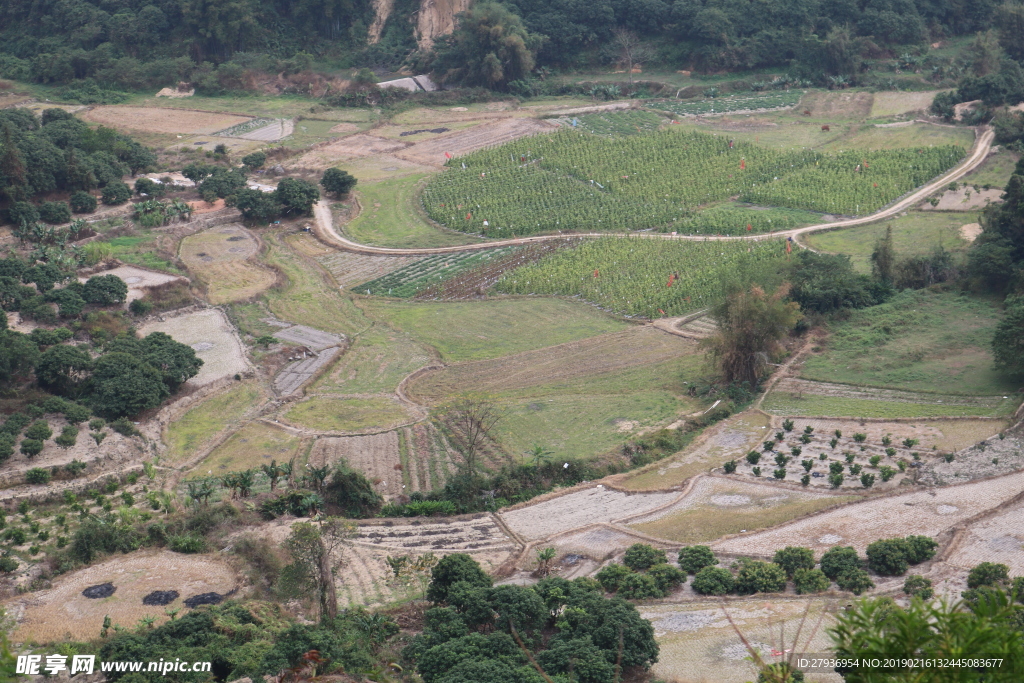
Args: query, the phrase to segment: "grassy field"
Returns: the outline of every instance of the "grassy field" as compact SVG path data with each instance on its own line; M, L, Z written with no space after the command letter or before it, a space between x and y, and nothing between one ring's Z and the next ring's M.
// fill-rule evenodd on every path
M849 134L823 146L822 149L830 151L848 150L857 148L873 150L900 147L922 147L946 145L960 145L967 149L974 143L975 136L971 129L963 128L954 128L924 124L915 124L907 126L884 128L868 125L852 128Z
M431 174L414 174L403 177L387 179L359 185L357 189L362 210L357 217L344 227L344 232L357 242L379 246L409 248L414 247L426 248L448 246L479 242L478 238L439 229L427 223L416 210L415 203L419 201L416 195L420 186Z
M384 321L414 338L435 348L446 361L481 360L572 341L624 329L630 325L583 304L550 298L525 298L465 302L419 303L371 300L364 300L359 303L370 316Z
M982 186L987 185L998 188L1005 187L1020 156L1003 148L995 154L990 155L981 165L962 178L960 182L965 184Z
M168 448L163 457L172 464L186 460L204 443L230 424L241 418L244 413L260 403L263 395L258 383L253 381L240 384L225 392L216 395L200 403L168 426L165 437Z
M1019 404L1019 397L1011 394L995 408L979 405L944 405L848 398L844 397L800 396L786 392L773 392L765 398L761 408L770 414L791 416L893 418L955 417L963 416L999 417L1011 414Z
M922 290L902 292L885 304L853 312L848 320L831 323L831 334L822 353L813 355L803 364L803 378L832 382L951 394L988 395L1004 394L1017 388L993 370L990 346L994 328L1000 316L998 309L990 300L956 293L936 293Z
M311 259L303 257L302 240L314 240L308 234L285 235L279 231L265 233L263 237L268 247L266 259L269 263L281 269L288 279L284 287L268 290L264 296L271 312L280 319L306 325L331 332L338 332L350 335L366 329L370 324L359 309L329 281L329 276Z
M416 342L407 335L380 324L376 324L358 336L329 372L324 374L315 384L312 391L317 392L325 391L350 394L393 392L402 378L431 361L432 354L429 349Z
M282 419L293 424L321 431L358 431L378 428L383 429L410 421L410 416L403 406L391 397L345 398L316 397L299 403L285 413Z
M813 249L827 252L849 254L857 271L864 273L871 273L870 256L878 239L884 237L888 225L892 225L894 249L902 256L928 254L939 246L950 251L963 251L970 244L960 236L960 228L965 224L978 222L979 214L975 212L956 213L913 211L890 221L812 234L802 239Z
M654 521L630 525L633 529L650 535L685 544L698 544L710 542L725 535L767 528L830 506L860 499L856 496L839 496L835 497L786 502L776 505L769 503L749 509L738 510L709 505L672 513Z
M142 267L178 274L182 271L157 251L157 236L146 230L139 230L140 234L129 236L120 236L112 238L104 242L110 245L113 251L112 255L125 263Z
M190 477L218 476L231 471L238 471L258 467L275 459L279 462L288 462L297 454L301 439L282 430L259 422L252 422L243 427L194 468Z

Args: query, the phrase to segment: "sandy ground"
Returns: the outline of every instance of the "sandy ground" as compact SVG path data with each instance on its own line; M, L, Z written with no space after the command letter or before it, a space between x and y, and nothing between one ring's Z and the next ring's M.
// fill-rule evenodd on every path
M384 153L391 153L406 147L407 143L382 138L367 134L357 133L310 151L291 161L288 166L306 168L326 168L339 161L359 157L366 157Z
M1010 577L1024 576L1024 503L1019 503L993 516L972 524L964 537L946 560L946 565L967 571L982 562L1002 563L1010 567Z
M920 491L857 503L765 531L741 535L711 544L716 551L770 555L776 550L790 545L810 547L819 555L834 545L850 545L863 552L869 543L879 539L918 534L933 537L973 516L996 507L1020 492L1024 482L1024 471L1002 478L958 486Z
M985 431L977 442L956 452L952 461L947 463L943 458L931 459L922 467L918 482L928 485L947 485L967 482L979 478L1007 474L1024 468L1024 437L1012 432L1004 435L1003 439L991 435L995 429Z
M127 300L128 303L136 299L142 298L146 292L146 288L186 279L178 276L147 270L133 266L120 266L113 269L96 273L93 275L114 275L125 281L129 288ZM79 281L84 283L88 278L80 277Z
M606 522L647 511L670 502L679 496L679 492L637 494L626 494L597 485L595 487L577 491L520 509L502 513L502 517L510 529L526 539L539 539L594 523Z
M250 118L213 112L199 112L173 109L138 107L112 105L110 106L98 106L80 115L84 120L118 129L129 129L145 132L175 134L211 134L249 120Z
M937 205L933 206L928 202L924 202L920 207L921 210L954 211L971 211L983 208L992 203L1002 203L1003 189L993 189L976 191L973 187L962 187L956 190L946 190L941 196Z
M249 368L244 348L233 327L221 310L213 308L190 312L182 315L148 323L138 331L144 336L157 331L166 333L179 342L192 346L204 363L197 376L188 381L190 385L201 386L238 373L246 372Z
M390 499L399 495L410 493L402 482L402 468L399 451L398 432L392 431L374 435L347 437L329 437L318 439L314 445L309 457L309 462L315 466L332 465L340 461L345 461L349 466L365 475L379 493Z
M965 224L960 227L959 232L960 236L965 240L972 243L982 232L982 226L978 223L968 223L970 224Z
M227 565L209 556L180 554L169 551L144 550L114 558L55 579L53 588L33 593L8 601L4 607L18 617L18 624L13 637L20 642L29 640L43 642L65 639L76 641L92 640L98 638L105 614L109 614L115 624L129 628L134 627L140 618L149 615L156 617L158 624L167 620L163 610L184 608L183 600L198 594L209 592L227 593L237 587L237 577ZM181 596L169 606L144 606L141 599L154 590L177 590ZM81 594L85 588L111 581L118 590L106 599L88 599Z

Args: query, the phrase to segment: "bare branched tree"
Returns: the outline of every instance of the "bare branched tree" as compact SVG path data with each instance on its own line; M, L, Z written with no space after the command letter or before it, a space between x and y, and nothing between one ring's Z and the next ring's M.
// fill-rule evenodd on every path
M355 524L341 518L330 517L321 519L317 522L301 522L293 525L291 534L285 543L287 549L307 586L316 593L320 608L320 621L333 620L337 615L337 600L334 577L335 570L337 563L332 562L332 558L355 533Z
M653 56L653 52L649 45L642 41L637 34L627 29L620 28L613 30L613 41L619 50L621 59L625 64L629 82L632 86L632 77L634 65L648 60Z
M477 473L479 451L485 439L504 416L504 411L488 396L467 394L460 397L443 409L442 418L450 430L464 456L466 473L472 476Z

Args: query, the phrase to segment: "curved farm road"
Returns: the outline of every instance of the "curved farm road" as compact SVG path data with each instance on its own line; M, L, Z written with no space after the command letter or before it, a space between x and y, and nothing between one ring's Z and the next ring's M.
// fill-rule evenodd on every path
M819 224L773 233L770 237L796 237L813 232L867 224L890 218L911 207L945 185L962 177L982 163L989 153L995 134L991 128L983 128L967 158L948 172L923 186L886 208L866 216ZM527 244L565 238L567 235L543 235L487 242L486 243L432 248L391 248L366 245L351 240L339 234L335 228L329 205L322 200L314 206L315 226L316 235L325 243L345 251L368 255L386 255L405 256L460 252ZM571 236L581 238L614 237L640 237L644 238L707 241L757 240L767 237L763 234L748 236L698 236L661 234L579 233Z

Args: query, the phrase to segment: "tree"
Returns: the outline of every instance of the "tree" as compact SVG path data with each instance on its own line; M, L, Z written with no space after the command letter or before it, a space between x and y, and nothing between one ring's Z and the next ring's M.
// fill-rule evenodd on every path
M784 591L786 584L786 574L779 565L753 560L740 560L740 569L736 576L735 590L741 594L751 594L759 592L771 593Z
M711 314L718 326L717 333L701 342L703 347L717 366L724 382L729 383L748 382L752 387L757 384L768 361L780 348L780 342L802 317L797 303L785 301L789 293L789 286L784 284L771 295L755 284L749 290L734 292L713 308Z
M869 278L855 272L849 256L836 254L820 254L803 249L793 260L791 298L800 304L801 309L827 313L847 308L861 308L882 302Z
M712 566L708 566L698 571L691 582L691 586L695 592L704 595L725 595L733 591L735 584L735 580L732 574L726 569Z
M909 564L907 557L908 546L904 539L895 538L875 541L867 546L866 551L868 567L877 574L884 576L901 576L907 571Z
M973 42L968 46L966 55L971 63L971 69L977 77L985 76L999 71L1003 53L996 30L990 30L977 33Z
M93 387L91 397L94 408L98 414L108 417L134 416L140 412L159 405L170 393L159 370L142 360L128 353L114 352L105 355L96 360L92 377Z
M906 556L909 563L913 565L919 564L933 558L937 550L938 544L933 538L927 536L915 535L905 537L906 549Z
M658 588L663 594L667 594L684 583L688 577L686 573L679 569L667 563L662 563L652 566L647 573L655 582Z
M316 186L307 181L294 178L285 178L280 181L274 194L276 201L281 205L283 214L294 214L311 215L313 206L319 199L319 191Z
M29 377L39 357L38 346L30 340L29 336L7 329L0 331L0 386L7 386L20 378ZM6 323L6 317L0 311L0 316L4 317Z
M320 185L324 188L325 191L339 197L348 193L355 187L358 182L356 178L347 172L337 168L328 168L324 172L320 181Z
M40 485L40 484L44 485L49 483L51 478L51 474L49 470L44 468L33 468L26 471L25 476L25 480L27 484Z
M241 161L248 171L253 171L262 167L266 162L267 157L265 153L260 151L257 151L242 157Z
M877 240L871 256L872 270L873 277L883 283L888 284L892 282L896 264L896 253L893 245L892 228L890 223L886 229L885 236Z
M875 586L866 571L858 568L859 569L847 569L836 576L835 580L837 585L841 590L845 590L853 593L859 595Z
M934 593L931 580L925 577L918 575L911 575L906 578L903 587L903 592L909 596L914 597L919 597L924 600L929 600L933 597Z
M96 210L98 202L94 196L87 192L79 190L73 193L70 198L70 206L73 212L78 214L87 213L91 213Z
M266 192L258 189L247 188L239 190L234 196L232 202L241 212L244 218L251 223L264 224L278 217L281 213L283 207L276 198L276 193Z
M901 657L913 652L913 661L923 664L901 663L894 668L872 667L837 669L846 681L864 683L880 683L892 681L921 681L951 683L982 681L989 683L1009 683L1019 681L1024 660L1024 642L1019 625L1019 610L1005 593L994 591L989 598L965 611L963 603L913 601L908 607L894 609L887 600L879 599L858 601L836 614L836 625L828 629L837 658L864 661L874 658ZM932 658L971 656L966 653L981 653L996 660L991 665L939 671L923 663Z
M664 593L658 586L654 578L646 574L636 573L631 572L622 578L619 585L618 595L626 599L637 600L643 600L663 597Z
M617 591L625 578L633 573L629 568L624 565L616 563L612 563L602 568L595 576L596 579L607 592L613 593Z
M332 556L355 532L354 525L338 518L329 518L318 524L307 522L300 522L293 525L291 533L285 544L294 562L299 577L317 596L320 608L320 622L329 622L337 617L337 603Z
M835 581L840 574L846 571L861 569L861 561L853 547L841 547L837 546L830 549L824 553L820 561L820 566L823 573L830 579Z
M554 639L548 649L537 654L536 659L541 668L549 675L569 674L580 683L607 683L614 678L614 667L607 659L604 651L594 645L589 635L574 639Z
M124 303L127 297L128 291L127 283L117 276L110 274L90 277L83 286L82 298L89 303L104 306Z
M158 332L153 332L140 341L140 346L144 361L160 372L162 381L167 387L168 395L176 391L184 383L196 375L205 362L196 356L195 351L192 347L176 341L166 333Z
M86 352L74 347L60 344L49 347L40 357L35 367L36 378L41 386L58 395L74 398L80 395L93 364L91 356Z
M633 31L623 28L617 28L612 32L613 44L617 49L626 69L629 83L632 84L633 80L632 76L634 65L652 58L654 54L648 45Z
M793 577L794 586L797 594L819 593L828 589L830 581L820 569L806 568L799 568L794 572Z
M452 403L442 408L441 413L442 419L451 431L454 440L464 459L463 472L474 480L477 476L477 465L478 451L488 436L504 415L497 405L488 396L464 394Z
M130 200L131 196L131 189L124 183L120 181L116 181L108 184L102 189L101 196L103 203L109 205L120 205Z
M372 483L361 473L347 466L346 462L342 460L337 463L331 475L331 482L326 486L324 494L327 502L338 507L345 516L352 518L365 518L374 516L379 512L384 503L382 496L375 490Z
M678 563L683 570L690 574L695 574L706 566L715 566L718 562L709 546L697 545L699 546L685 546L681 548L678 553Z
M228 170L220 166L215 166L212 173L199 182L198 189L204 201L212 202L219 198L230 198L246 188L246 177L242 171L235 169Z
M1019 61L1024 61L1024 8L1019 4L1011 2L1006 2L997 9L992 25L998 28L1000 45L1010 57Z
M815 563L813 551L807 548L790 546L779 550L774 554L773 563L779 565L785 572L788 578L792 579L796 571L802 569L810 570L814 568Z
M1003 585L1009 581L1009 568L1006 564L987 562L982 562L971 569L967 578L967 585L969 589L976 589L984 586L993 587Z
M435 604L446 602L450 588L457 582L466 582L472 585L487 587L492 586L492 580L471 556L461 553L454 553L441 559L433 569L431 573L431 581L427 591L426 598Z
M635 571L644 571L659 563L667 563L667 558L665 552L647 544L638 543L632 545L626 550L623 561L626 566Z
M1008 296L1004 303L1004 314L1002 318L997 324L992 343L995 369L1009 377L1024 377L1024 296Z
M56 225L66 223L71 220L71 211L69 205L65 202L48 201L42 203L39 207L39 215L41 220L47 223Z
M498 3L484 2L472 6L458 16L455 30L448 36L435 41L433 62L431 68L435 79L442 84L451 85L478 86L500 90L506 88L509 82L523 79L534 69L535 51L541 44L541 37L528 33L520 18Z

